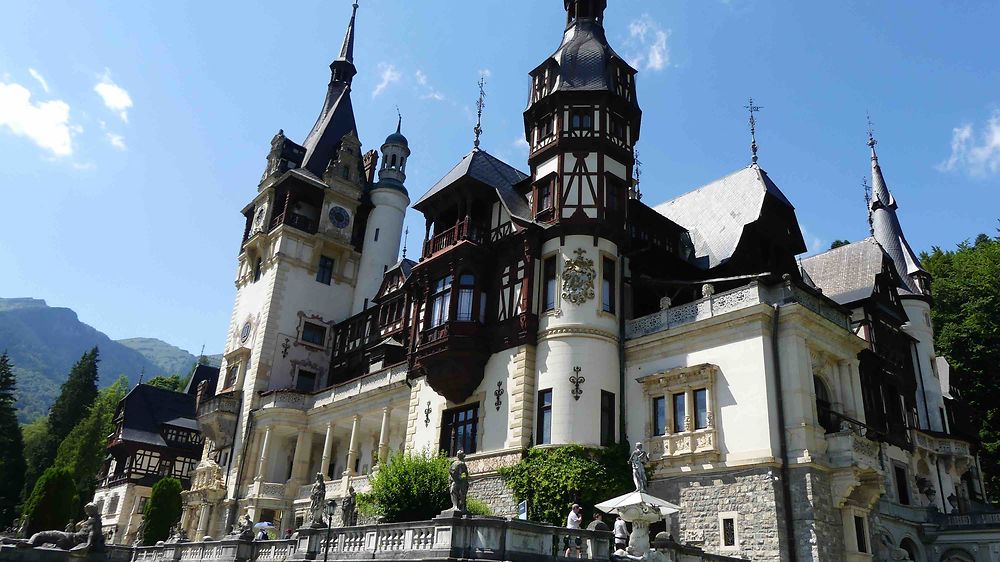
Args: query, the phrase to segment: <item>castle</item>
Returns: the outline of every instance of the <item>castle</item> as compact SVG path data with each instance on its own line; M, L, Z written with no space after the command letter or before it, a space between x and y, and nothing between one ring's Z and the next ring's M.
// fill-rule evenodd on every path
M354 64L356 4L316 123L300 145L280 132L272 139L262 180L246 208L236 276L237 291L217 388L200 398L196 415L206 444L185 501L181 524L190 537L223 536L239 516L296 529L307 514L311 476L322 472L331 498L366 489L371 470L392 451L465 451L473 480L471 494L487 502L498 515L513 515L515 502L496 470L517 462L527 447L643 442L652 455L650 492L684 508L668 521L672 535L714 553L777 561L1000 560L1000 517L978 511L985 497L972 442L954 433L947 364L933 349L931 279L909 247L871 138L871 237L799 262L806 249L791 201L754 158L753 164L657 206L638 197L634 151L643 125L634 69L612 49L604 33L606 0L564 0L566 26L558 49L530 71L530 100L523 116L529 155L525 173L477 146L413 202L405 182L410 150L400 125L376 151L363 152L351 101ZM410 204L427 219L418 260L399 259L403 217Z

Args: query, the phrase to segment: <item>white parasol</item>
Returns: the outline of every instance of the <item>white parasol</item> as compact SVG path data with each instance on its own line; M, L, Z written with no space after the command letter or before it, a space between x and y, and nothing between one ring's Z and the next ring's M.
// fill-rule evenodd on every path
M625 494L595 505L596 508L604 512L609 513L620 514L624 511L630 511L654 508L658 510L663 517L681 511L680 507L665 500L650 495L643 492L636 491Z

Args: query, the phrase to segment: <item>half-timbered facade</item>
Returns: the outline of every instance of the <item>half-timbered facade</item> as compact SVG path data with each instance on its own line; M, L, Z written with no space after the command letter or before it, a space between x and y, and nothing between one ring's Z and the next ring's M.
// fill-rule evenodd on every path
M872 238L799 263L806 248L790 198L757 162L655 206L641 201L634 168L643 115L636 96L636 71L609 45L604 28L607 0L564 0L566 24L559 47L528 74L529 102L522 116L529 153L524 173L478 145L412 203L426 221L417 259L398 257L403 212L411 202L404 184L409 147L399 128L383 142L381 165L373 152L363 155L349 99L353 65L353 19L318 123L304 146L276 136L256 201L245 210L248 225L241 248L237 298L218 395L199 404L199 419L208 442L181 523L195 536L223 534L241 512L291 529L305 518L311 479L321 473L331 497L367 489L367 478L392 451L466 453L473 492L501 515L511 515L516 503L496 469L517 462L526 448L573 444L597 446L642 442L652 454L650 491L684 507L668 524L673 535L715 553L738 554L757 560L866 560L900 554L902 536L886 531L886 516L905 521L919 559L929 559L946 534L947 497L970 481L974 458L968 443L948 433L940 412L947 389L934 374L944 363L935 356L929 316L930 280L907 244L873 152ZM905 483L933 498L911 513L888 503L896 462L913 469Z

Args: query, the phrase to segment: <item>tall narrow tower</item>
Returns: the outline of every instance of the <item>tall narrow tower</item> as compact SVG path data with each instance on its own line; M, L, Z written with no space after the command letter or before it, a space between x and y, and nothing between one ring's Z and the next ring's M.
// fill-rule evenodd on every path
M401 117L395 132L387 137L381 148L382 162L379 172L379 179L370 192L370 198L373 208L368 218L364 237L363 250L352 310L355 315L365 309L379 289L385 271L397 262L405 213L410 201L405 186L405 171L410 152L407 139L401 134Z
M639 136L641 113L635 95L635 71L608 45L603 24L607 0L564 0L568 20L560 48L533 71L529 106L524 114L526 137L530 146L533 214L537 222L546 225L542 238L540 289L540 315L537 357L539 391L552 390L540 400L551 400L551 435L536 435L536 442L606 444L616 440L620 386L619 317L621 313L620 245L623 241L625 212L634 166L633 147Z

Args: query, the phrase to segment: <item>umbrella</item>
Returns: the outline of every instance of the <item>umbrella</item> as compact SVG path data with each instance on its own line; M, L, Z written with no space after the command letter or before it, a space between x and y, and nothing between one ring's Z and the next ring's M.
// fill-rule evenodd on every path
M273 529L274 527L273 523L264 521L265 522L260 522L255 524L254 527L256 529L262 529L260 528L269 529Z
M631 492L595 505L596 508L604 512L619 514L625 509L645 506L658 509L661 515L665 516L681 511L680 507L667 501L650 495L643 492Z

